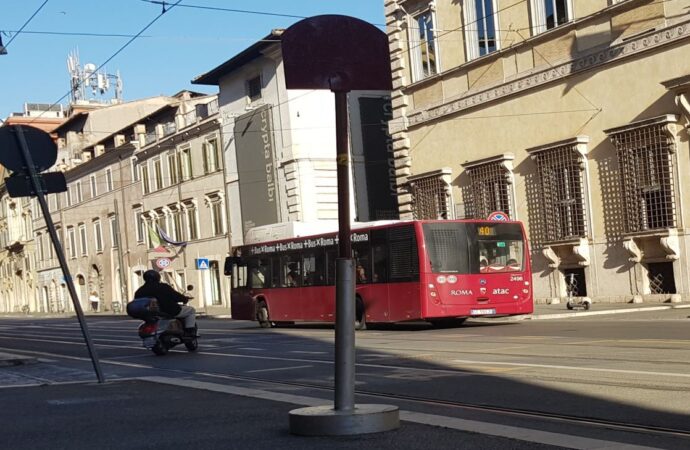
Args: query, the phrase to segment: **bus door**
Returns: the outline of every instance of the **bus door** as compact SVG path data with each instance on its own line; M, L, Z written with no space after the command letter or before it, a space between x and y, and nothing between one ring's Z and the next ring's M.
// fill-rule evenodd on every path
M390 320L389 315L390 310L387 280L388 276L387 258L385 236L385 230L372 230L371 238L383 237L383 239L355 243L352 247L355 264L356 291L364 303L365 320L371 322L386 322Z
M303 317L305 320L314 321L322 321L331 322L335 320L334 303L330 294L331 290L328 286L326 252L322 249L305 250L302 255L301 274L301 292L300 299Z
M301 254L297 253L289 253L273 259L273 284L271 291L269 302L269 314L272 319L276 321L283 321L304 320L301 297L302 293L302 267Z
M224 270L224 274L231 277L231 315L233 319L244 320L254 320L255 311L252 297L249 293L248 286L248 271L247 262L241 258L237 257L227 257L225 263Z

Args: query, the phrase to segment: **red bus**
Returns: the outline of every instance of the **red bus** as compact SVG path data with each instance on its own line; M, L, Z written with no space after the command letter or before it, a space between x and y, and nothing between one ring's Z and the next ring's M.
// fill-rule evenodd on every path
M425 320L439 327L458 325L469 317L489 317L528 314L533 312L533 294L528 244L522 223L513 221L458 220L417 220L354 225L351 234L352 249L356 264L356 328L363 328L369 323L386 323ZM333 322L335 318L335 263L338 239L335 233L257 243L236 248L235 255L225 261L225 274L232 277L231 305L233 319L257 320L263 328L286 322Z

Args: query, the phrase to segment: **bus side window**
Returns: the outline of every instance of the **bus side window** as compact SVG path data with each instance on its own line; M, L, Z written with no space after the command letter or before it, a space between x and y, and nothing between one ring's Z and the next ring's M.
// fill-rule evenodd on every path
M299 254L295 255L287 255L282 258L282 272L284 275L282 285L288 287L297 287L301 285L301 258Z
M234 264L232 270L232 287L236 289L237 288L246 287L247 283L247 265L242 265Z
M270 259L265 258L251 260L249 263L249 272L248 287L253 288L261 288L270 287L270 274L271 270Z
M324 253L321 251L313 251L305 254L303 259L304 279L303 286L317 286L325 284L324 272L325 268Z
M281 271L280 256L273 256L271 259L271 264L272 268L271 275L271 287L278 287L282 286L280 279L281 277Z
M371 276L371 263L369 242L364 243L357 243L352 246L353 252L353 256L355 259L355 272L357 285L358 284L370 283L372 281Z
M388 267L387 269L388 262L387 247L386 243L373 244L372 251L373 249L373 267L372 282L377 283L387 282L388 277Z
M372 230L370 234L371 238L372 258L372 264L373 268L372 275L372 282L377 283L383 283L388 281L389 264L387 230L383 229L384 230Z

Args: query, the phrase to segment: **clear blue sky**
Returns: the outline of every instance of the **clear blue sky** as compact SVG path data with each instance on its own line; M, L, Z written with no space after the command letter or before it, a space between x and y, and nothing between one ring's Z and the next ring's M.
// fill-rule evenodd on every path
M216 92L217 88L191 85L190 80L222 63L266 35L274 28L285 28L301 19L266 15L206 10L194 6L235 9L306 17L323 14L346 14L379 25L384 23L383 0L182 0L180 5L169 10L138 38L104 67L110 74L119 70L123 81L123 98L129 100L158 95L171 95L185 88L205 92ZM100 0L49 0L23 30L27 32L15 34L46 0L4 1L0 12L0 32L9 54L0 56L0 119L5 119L13 112L22 112L24 102L53 104L69 92L69 78L66 61L69 53L78 50L81 64L92 63L99 67L131 38L48 34L41 33L90 33L135 35L162 12L162 6L137 0L104 1ZM67 96L60 103L66 105L69 100Z

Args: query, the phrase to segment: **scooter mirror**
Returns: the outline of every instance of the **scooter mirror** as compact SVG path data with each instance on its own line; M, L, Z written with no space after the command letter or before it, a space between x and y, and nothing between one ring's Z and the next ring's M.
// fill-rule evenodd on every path
M194 286L190 284L188 284L186 289L187 291L191 291L194 290Z

